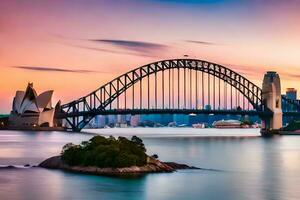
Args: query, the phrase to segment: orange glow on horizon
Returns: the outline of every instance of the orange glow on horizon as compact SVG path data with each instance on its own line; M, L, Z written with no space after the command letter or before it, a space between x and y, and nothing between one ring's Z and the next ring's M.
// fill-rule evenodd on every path
M249 79L260 86L264 73L269 70L277 71L281 75L282 93L288 87L294 87L299 90L300 53L299 49L300 39L300 14L298 10L300 6L297 2L290 5L278 2L273 5L267 3L263 4L247 3L235 5L235 13L229 12L229 6L221 4L207 11L208 5L197 5L193 8L188 5L184 5L179 9L176 4L167 6L158 2L136 1L125 1L126 4L100 1L96 5L80 2L70 4L59 1L47 1L39 2L33 5L29 2L18 3L14 1L5 0L0 2L0 7L4 10L0 14L0 75L0 113L6 113L10 111L12 99L16 90L23 90L29 82L33 82L35 87L39 91L54 89L55 99L67 102L89 93L117 76L137 67L159 60L174 58L182 58L185 53L191 58L201 59L224 65L244 75ZM44 67L44 70L25 69L20 67ZM60 69L50 71L49 68ZM249 12L249 7L253 12Z

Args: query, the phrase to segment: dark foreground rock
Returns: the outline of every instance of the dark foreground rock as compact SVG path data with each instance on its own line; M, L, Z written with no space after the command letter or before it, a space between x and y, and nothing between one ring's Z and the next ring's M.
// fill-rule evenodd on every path
M114 176L118 176L134 174L154 173L165 172L173 172L177 170L178 169L197 169L199 168L189 166L184 164L180 164L172 162L167 162L165 163L153 158L149 157L148 156L147 163L147 164L143 166L136 166L120 168L102 168L91 166L72 166L68 165L62 160L60 156L56 156L48 159L39 164L39 167L51 169L60 169L69 171L74 172L92 174L101 175Z

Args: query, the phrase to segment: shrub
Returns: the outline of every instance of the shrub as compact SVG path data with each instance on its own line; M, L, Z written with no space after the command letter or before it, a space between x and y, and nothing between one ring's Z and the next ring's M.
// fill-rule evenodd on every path
M300 128L300 121L294 121L296 120L292 121L285 127L283 127L283 130L286 131L292 131L299 130Z
M75 145L71 143L66 144L63 148L61 154L64 161L68 164L72 166L86 166L109 167L122 167L137 166L141 166L146 164L147 160L146 150L142 140L136 136L133 136L131 141L124 137L120 137L117 139L111 136L108 138L101 136L95 136L88 141L84 141L79 145Z

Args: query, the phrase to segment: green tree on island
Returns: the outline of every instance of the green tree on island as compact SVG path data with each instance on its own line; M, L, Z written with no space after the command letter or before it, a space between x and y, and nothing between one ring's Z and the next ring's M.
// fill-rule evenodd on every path
M79 145L75 145L71 143L66 144L63 148L61 154L63 159L68 165L75 166L86 166L109 167L119 167L142 166L147 163L147 159L146 150L142 140L136 136L132 136L131 141L124 137L120 137L117 139L111 136L108 138L101 136L95 136L88 141L84 141Z

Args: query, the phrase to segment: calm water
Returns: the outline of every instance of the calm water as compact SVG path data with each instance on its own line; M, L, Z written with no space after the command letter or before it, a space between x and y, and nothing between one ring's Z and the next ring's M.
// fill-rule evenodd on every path
M108 135L122 135L127 136L136 134L143 138L149 154L157 153L160 159L166 161L173 161L215 170L183 170L168 174L152 174L136 178L126 179L73 174L56 170L49 170L37 168L23 169L0 169L0 199L106 199L110 200L119 199L176 199L203 199L207 200L216 199L228 199L232 200L247 199L264 199L271 200L300 199L300 137L294 136L275 137L271 139L265 139L258 137L259 129L227 130L219 130L211 129L207 130L183 128L179 129L170 128L148 129L139 129L121 129L87 130L85 131ZM93 137L89 134L75 134L56 132L38 132L0 131L0 165L13 165L36 164L48 157L59 154L62 146L68 142L78 143ZM216 137L207 137L212 134Z

